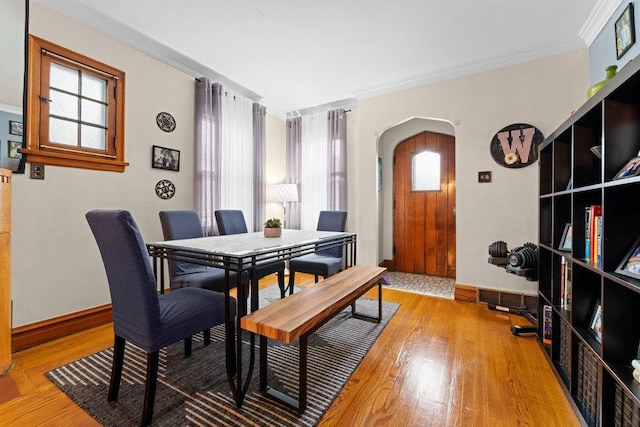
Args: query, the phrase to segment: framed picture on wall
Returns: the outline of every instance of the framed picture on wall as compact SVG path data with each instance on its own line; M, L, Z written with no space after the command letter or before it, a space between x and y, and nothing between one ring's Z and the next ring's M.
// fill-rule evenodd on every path
M23 134L23 123L15 121L9 121L9 130L10 134L15 135L22 136Z
M21 158L22 154L18 152L18 149L22 147L22 143L21 142L13 141L8 141L8 157L17 159Z
M174 171L179 171L180 165L180 151L178 150L153 145L152 148L152 168L164 169Z
M615 38L617 59L620 59L631 47L635 42L634 14L633 11L633 3L629 3L615 23Z

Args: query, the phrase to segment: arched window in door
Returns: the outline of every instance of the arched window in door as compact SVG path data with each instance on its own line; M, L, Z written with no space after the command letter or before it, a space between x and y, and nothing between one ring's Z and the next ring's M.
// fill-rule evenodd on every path
M440 191L440 184L441 180L440 171L440 154L430 151L424 151L414 155L412 159L412 169L411 173L412 177L412 191Z

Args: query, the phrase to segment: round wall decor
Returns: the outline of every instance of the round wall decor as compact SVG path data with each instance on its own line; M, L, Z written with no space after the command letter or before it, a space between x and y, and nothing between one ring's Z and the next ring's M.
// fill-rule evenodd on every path
M156 193L160 198L165 199L169 199L173 197L176 191L175 186L171 181L167 180L161 180L156 184L155 189Z
M531 125L522 123L508 125L495 134L491 141L490 146L491 155L496 162L502 166L509 168L520 168L528 166L536 162L538 155L538 146L544 139L543 134L535 127Z
M171 132L175 129L176 125L176 121L172 115L166 112L160 112L156 117L156 123L160 129L166 132Z

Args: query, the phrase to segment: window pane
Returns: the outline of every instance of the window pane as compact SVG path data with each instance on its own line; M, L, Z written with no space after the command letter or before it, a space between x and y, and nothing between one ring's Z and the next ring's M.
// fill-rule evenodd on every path
M50 114L76 120L78 119L78 97L57 91L52 89L49 94L51 101L49 104Z
M91 148L101 150L106 150L106 129L85 125L81 125L81 146L84 148Z
M59 89L77 94L79 93L78 86L78 73L76 70L51 62L50 83L49 82L50 87Z
M91 123L106 127L106 105L93 101L82 99L81 103L82 107L82 121Z
M76 123L54 118L50 118L49 123L49 141L53 143L77 146L78 136L78 127Z
M90 75L82 74L82 95L85 97L91 98L99 101L106 102L106 92L107 84L106 80L95 77Z
M412 191L440 191L440 155L433 152L425 151L415 155L412 159Z

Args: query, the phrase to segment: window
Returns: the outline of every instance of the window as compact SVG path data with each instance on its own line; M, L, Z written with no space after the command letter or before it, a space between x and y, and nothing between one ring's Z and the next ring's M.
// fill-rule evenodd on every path
M440 154L428 151L424 151L413 156L412 161L412 191L440 191Z
M124 160L124 72L30 35L29 40L27 129L26 148L20 151L27 155L27 162L89 169L122 172L128 164Z

